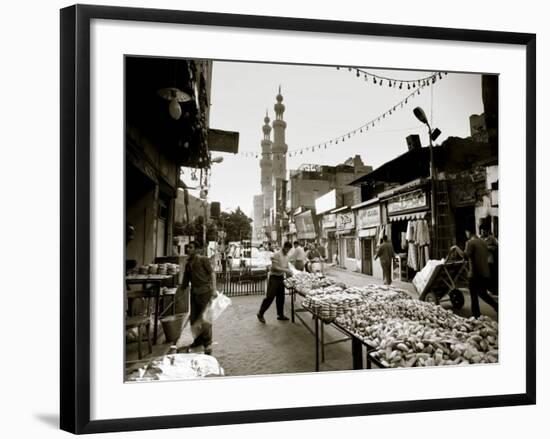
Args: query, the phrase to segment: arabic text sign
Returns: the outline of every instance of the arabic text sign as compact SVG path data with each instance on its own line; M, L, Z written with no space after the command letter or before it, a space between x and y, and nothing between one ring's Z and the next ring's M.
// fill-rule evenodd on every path
M345 230L353 230L355 227L355 219L354 212L347 212L343 213L338 213L337 216L337 229L338 231Z

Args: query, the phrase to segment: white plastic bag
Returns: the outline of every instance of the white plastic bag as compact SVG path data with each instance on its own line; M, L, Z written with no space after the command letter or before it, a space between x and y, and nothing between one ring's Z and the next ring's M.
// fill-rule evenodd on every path
M210 324L219 317L224 310L231 304L231 299L222 293L218 293L216 297L212 298L204 311L202 316L203 320Z

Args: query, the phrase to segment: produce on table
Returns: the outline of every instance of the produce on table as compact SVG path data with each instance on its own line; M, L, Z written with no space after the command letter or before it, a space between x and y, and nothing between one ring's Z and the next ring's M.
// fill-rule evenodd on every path
M362 340L372 348L372 357L385 367L405 367L451 365L498 362L498 323L486 316L482 316L478 319L461 317L435 304L414 299L403 290L387 286L371 285L346 288L342 285L338 285L317 274L301 273L286 280L292 280L292 286L306 296L302 305L327 321L334 321Z

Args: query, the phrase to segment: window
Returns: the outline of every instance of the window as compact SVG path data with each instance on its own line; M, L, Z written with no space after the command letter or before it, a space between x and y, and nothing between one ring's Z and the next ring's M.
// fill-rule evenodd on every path
M349 238L347 239L346 240L346 254L347 258L351 259L355 259L356 258L355 253L355 238Z

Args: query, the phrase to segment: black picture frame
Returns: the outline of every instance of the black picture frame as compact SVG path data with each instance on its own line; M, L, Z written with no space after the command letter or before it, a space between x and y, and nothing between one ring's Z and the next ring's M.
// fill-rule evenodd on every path
M535 404L536 398L536 206L536 38L535 34L321 20L118 7L76 5L62 9L60 23L61 161L61 278L60 423L61 429L77 434L107 432L310 419L332 417L342 417ZM207 413L105 420L90 420L90 413L90 213L90 23L92 19L118 20L296 31L455 41L497 43L525 46L526 50L526 183L526 338L526 392L506 395L308 407L216 413Z

